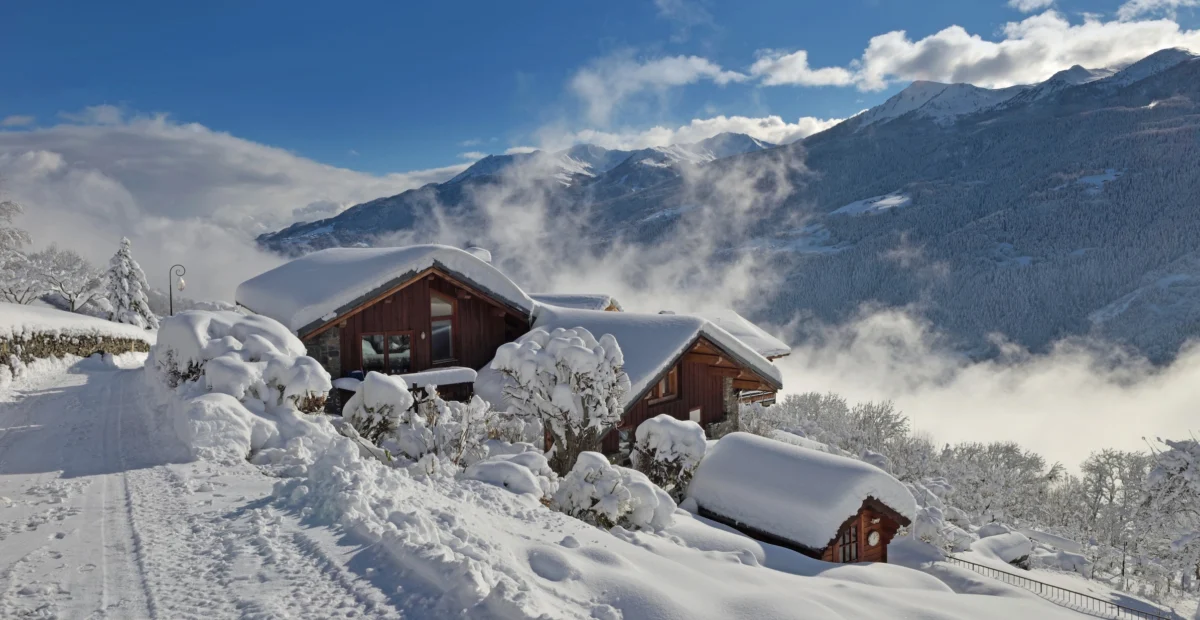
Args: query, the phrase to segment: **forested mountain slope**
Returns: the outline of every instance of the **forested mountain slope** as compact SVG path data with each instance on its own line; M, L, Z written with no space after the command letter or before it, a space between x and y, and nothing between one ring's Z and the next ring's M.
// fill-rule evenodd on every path
M801 327L843 322L864 304L914 305L967 351L987 356L994 333L1035 349L1067 336L1094 333L1137 346L1157 360L1169 359L1187 337L1200 335L1196 308L1200 301L1177 272L1195 275L1193 253L1200 251L1200 58L1178 50L1165 50L1118 72L1073 68L1040 85L989 92L920 82L873 110L798 143L698 163L630 157L607 171L564 185L549 173L525 175L515 184L511 175L482 175L360 205L330 220L296 226L260 239L265 246L291 254L321 247L374 242L374 235L416 227L431 210L460 215L473 213L490 190L504 186L507 204L521 204L522 197L548 204L547 214L585 217L584 237L594 244L617 238L647 243L672 239L689 226L688 213L700 208L722 208L717 198L730 179L773 167L786 169L787 195L736 217L753 219L723 241L730 252L753 250L786 277L755 318L783 325L799 314ZM779 182L755 182L749 191L777 192ZM467 216L459 224L470 228L477 220Z

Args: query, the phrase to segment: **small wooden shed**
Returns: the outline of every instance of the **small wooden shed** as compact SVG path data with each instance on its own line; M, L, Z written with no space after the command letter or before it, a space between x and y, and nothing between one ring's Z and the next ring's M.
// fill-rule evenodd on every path
M789 444L747 433L733 433L719 440L699 466L687 493L697 504L699 515L736 529L757 540L797 551L814 558L836 563L887 562L887 547L901 527L909 525L916 511L915 500L904 485L885 471L862 461Z

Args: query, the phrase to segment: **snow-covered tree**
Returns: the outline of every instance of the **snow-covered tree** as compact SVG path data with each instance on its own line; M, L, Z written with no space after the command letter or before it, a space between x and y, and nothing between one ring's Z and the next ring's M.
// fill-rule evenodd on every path
M121 323L132 324L148 329L158 329L158 320L155 314L150 310L147 295L149 289L144 272L132 256L131 243L128 238L123 238L117 252L110 261L110 267L107 274L108 284L107 296L112 306L111 320Z
M547 330L538 328L531 331L516 342L503 345L497 352L491 366L505 377L504 394L513 415L540 419L553 444L550 464L559 475L566 475L582 453L597 450L605 433L619 422L623 413L621 401L630 388L629 378L623 370L623 355L615 338L608 333L598 340L585 328Z
M1190 440L1160 440L1161 450L1154 455L1154 464L1146 479L1150 526L1165 542L1159 556L1170 556L1178 568L1196 578L1200 578L1200 441Z
M50 291L50 287L44 276L44 257L39 253L28 255L16 250L0 251L0 288L0 294L7 303L28 304L38 299Z
M72 250L59 250L54 245L39 254L36 262L42 273L42 277L49 289L61 295L68 304L71 311L76 311L95 297L101 294L104 284L103 276L84 258Z
M26 245L30 243L30 238L27 232L13 224L15 217L23 213L23 209L20 204L12 201L0 201L0 256L12 252L19 252Z

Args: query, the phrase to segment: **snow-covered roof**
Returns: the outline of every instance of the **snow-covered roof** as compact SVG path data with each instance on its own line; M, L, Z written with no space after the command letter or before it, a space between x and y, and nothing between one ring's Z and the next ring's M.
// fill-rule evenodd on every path
M911 521L916 512L916 501L904 485L886 472L862 461L796 446L755 435L740 432L725 436L705 455L689 487L688 494L703 509L753 528L790 540L815 550L823 549L837 534L842 524L859 512L865 500L873 498Z
M36 334L60 336L96 336L133 339L153 344L155 340L154 334L137 326L118 323L85 315L59 310L45 305L33 306L0 302L0 338L17 339L26 339Z
M546 305L575 309L604 311L613 306L618 311L623 309L614 297L604 294L559 294L539 293L529 295L539 306Z
M532 314L535 304L520 288L492 265L467 251L445 245L417 245L397 248L335 248L319 251L296 259L242 283L236 291L236 302L256 313L276 319L295 332L301 333L325 324L377 295L410 279L428 268L437 267L495 299L523 313Z
M723 329L730 334L756 351L760 355L769 359L788 355L792 352L790 346L732 310L726 310L715 312L698 313L698 315Z
M598 338L605 334L613 334L621 348L625 361L624 370L630 378L631 388L622 404L627 407L643 394L701 335L722 349L736 361L778 386L782 386L782 377L778 368L751 347L707 319L692 315L650 314L581 310L541 305L533 327L546 329L583 327ZM502 379L498 372L484 367L475 383L475 393L497 406L501 405Z

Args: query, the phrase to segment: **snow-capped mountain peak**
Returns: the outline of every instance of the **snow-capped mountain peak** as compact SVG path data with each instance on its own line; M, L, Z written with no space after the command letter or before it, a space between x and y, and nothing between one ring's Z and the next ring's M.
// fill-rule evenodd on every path
M1200 57L1186 50L1179 48L1172 48L1159 51L1122 69L1107 79L1106 83L1115 86L1127 86L1172 68L1182 63L1198 60Z

